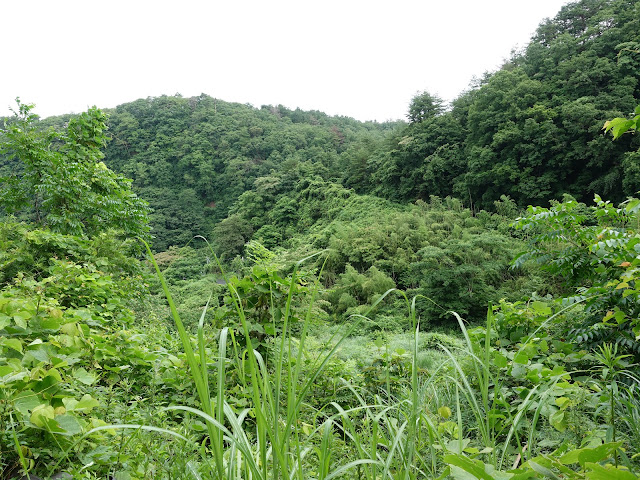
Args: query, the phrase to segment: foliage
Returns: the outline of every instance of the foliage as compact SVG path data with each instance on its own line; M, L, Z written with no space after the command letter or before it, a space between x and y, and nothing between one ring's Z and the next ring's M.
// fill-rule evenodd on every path
M243 372L237 379L243 386L248 403L237 421L238 410L224 406L224 418L184 407L176 410L192 412L208 422L209 426L238 449L238 467L260 478L270 477L276 469L294 468L327 473L360 466L358 475L368 478L402 472L410 478L449 472L456 477L462 475L459 470L486 463L487 475L501 470L516 457L523 462L522 471L548 459L546 468L559 468L569 451L589 451L606 440L605 425L612 418L601 415L603 402L609 402L610 397L595 393L606 389L608 379L583 381L582 371L572 369L599 360L554 336L555 320L568 312L554 312L548 302L536 301L528 305L503 303L489 311L486 328L466 329L458 316L464 337L462 345L445 337L441 347L449 360L430 372L417 367L419 338L416 333L412 352L386 349L384 339L375 341L379 357L361 368L361 379L351 376L350 395L345 395L333 384L320 381L313 365L325 370L336 363L334 356L343 338L328 346L330 356L304 360L310 316L305 320L300 341L287 337L288 314L292 300L289 294L281 336L274 337L275 349L257 354L239 293L231 282L229 287L244 333L246 351L232 338L232 349L246 359L233 367ZM336 395L331 404L334 415L327 412L326 406L310 419L308 410L298 410L297 392L304 395L320 386L331 389ZM290 437L295 452L304 452L306 443L316 437L317 458L290 452L284 443L275 443L280 435ZM286 424L275 427L278 416L269 402L278 400L278 391L289 399L281 418ZM218 476L230 475L224 456L214 447L211 453ZM217 398L237 398L234 388L217 383ZM553 431L562 433L566 442L553 453L548 448L559 443L548 439ZM409 307L409 322L417 328L416 303L414 298ZM604 458L612 458L624 443L618 442L608 449ZM270 447L286 449L270 456L264 451ZM345 460L336 462L334 448L339 448ZM311 384L298 376L303 372L311 376ZM254 427L256 437L265 441L250 442ZM629 442L628 431L625 427L622 442ZM218 379L223 371L224 363L218 363ZM300 423L287 425L291 418L300 418ZM253 245L253 255L264 251ZM468 463L467 456L483 460ZM339 436L348 441L338 447ZM443 459L450 467L442 472ZM585 415L590 415L592 422L584 422ZM375 442L374 450L369 449L369 442ZM270 315L275 324L275 309ZM627 461L626 469L634 466Z
M497 301L504 296L514 300L536 288L532 283L538 281L526 271L516 272L509 270L508 263L517 250L518 240L499 231L506 218L484 213L475 216L457 200L432 197L429 203L423 202L401 209L386 205L377 205L367 198L354 199L317 237L316 246L330 248L325 273L329 289L327 297L336 308L335 314L354 306L354 300L371 303L374 299L373 294L380 294L392 287L391 280L397 287L428 298L418 301L418 310L424 325L451 319L446 313L450 307L475 320L483 318L487 301Z
M341 314L350 308L375 301L374 294L383 294L393 283L400 288L412 289L436 302L420 308L436 319L443 319L446 305L474 318L483 318L486 298L497 301L503 294L513 299L522 292L527 294L527 272L509 272L508 264L516 249L517 242L507 231L508 217L480 212L476 215L455 199L431 197L428 202L418 201L416 205L402 206L370 196L362 196L316 177L304 178L301 171L295 173L296 185L294 191L245 192L232 209L233 213L215 228L214 241L223 257L241 254L243 246L251 238L262 240L288 250L281 257L302 256L321 249L328 249L329 253L324 270L325 284L330 290L326 297L333 306L333 313ZM500 202L501 211L509 215L514 213L513 203L508 199ZM273 176L258 180L271 185L286 181ZM370 276L365 293L357 283L364 285L365 279L356 280L358 274ZM504 281L512 283L499 292L497 286ZM348 279L347 264L353 269L353 278Z
M110 131L114 137L105 150L105 163L111 168L132 178L137 192L148 201L153 210L150 220L155 236L153 247L157 251L164 251L170 246L183 246L195 235L209 235L213 227L228 216L230 208L244 192L254 189L274 190L291 187L289 183L257 182L258 178L294 172L304 164L324 169L327 178L338 178L339 158L358 138L378 138L393 125L389 124L364 123L344 117L331 117L320 112L292 111L280 105L257 108L223 101L204 95L196 97L165 96L143 99L121 105L110 112ZM248 239L242 228L238 233L246 238L236 247L236 254ZM232 245L236 240L229 238L222 241L224 245ZM225 233L231 236L234 229L230 227Z
M567 478L575 480L584 479L601 479L612 478L624 480L633 480L639 478L626 467L615 465L611 461L613 453L619 448L619 443L607 443L596 447L588 447L570 451L565 448L561 448L548 455L542 455L529 460L521 466L507 471L499 471L480 460L474 459L462 454L448 454L444 458L449 465L449 474L456 479L465 479L470 478L491 480L496 478L511 479L525 479Z
M433 107L428 115L421 114L421 102L438 107L427 92L415 97L409 108L410 124L390 135L382 147L370 154L366 169L371 173L368 184L359 188L364 193L372 192L394 200L413 201L433 195L458 197L472 207L488 209L502 195L509 195L519 205L540 204L568 193L580 201L586 201L597 192L616 203L640 189L637 155L627 155L628 150L638 150L638 136L621 137L617 143L610 143L602 134L600 126L608 119L621 116L633 110L640 95L638 51L640 26L640 5L623 0L583 0L565 5L557 15L541 24L526 48L516 53L496 72L484 75L454 101L449 112ZM619 132L633 125L634 120L624 119L607 124Z
M419 201L414 205L402 206L371 196L359 195L334 183L327 182L302 170L259 178L260 191L252 190L244 193L232 208L232 214L215 227L213 241L223 258L247 254L244 249L250 238L271 246L281 259L301 257L322 249L328 249L328 257L323 270L324 284L328 289L324 298L332 305L327 311L335 316L362 311L388 289L396 286L430 298L431 302L420 302L420 314L434 321L445 320L447 308L453 308L470 318L479 319L483 317L487 300L497 301L503 296L515 300L531 291L545 289L533 272L509 270L508 264L517 250L518 241L507 231L509 217L466 209L457 199L430 197L429 202ZM513 202L505 196L497 205L505 215L513 215L518 211ZM267 184L273 186L291 181L288 177L295 179L293 190L261 189Z
M620 138L624 133L637 131L640 126L640 105L635 108L635 116L630 119L617 117L604 123L604 130L607 132L611 131L614 139Z
M409 109L408 118L411 123L421 122L435 117L444 112L443 100L436 95L432 95L425 91L426 92L419 93L414 96L410 103Z
M592 449L606 439L611 409L612 375L616 375L618 390L614 403L615 415L621 415L629 398L621 381L628 366L615 358L612 371L598 367L598 360L556 336L556 319L567 312L554 312L555 305L542 301L512 305L504 302L490 310L485 328L466 329L461 321L463 341L443 335L414 336L408 351L380 337L368 345L370 362L360 364L337 357L345 334L318 345L309 334L318 327L314 318L314 292L300 286L299 267L283 278L270 267L277 257L257 243L248 248L249 259L262 268L251 267L246 286L228 281L229 303L212 308L217 311L209 317L206 306L192 335L169 300L184 353L178 353L175 341L151 331L146 337L132 331L111 332L89 322L78 324L89 351L70 367L54 364L69 385L64 395L90 395L96 402L92 418L116 422L103 428L130 430L137 422L181 437L168 443L140 432L118 436L105 430L89 432L88 414L74 413L85 430L69 437L72 442L84 432L90 435L78 447L61 449L70 462L94 462L95 468L109 467L140 479L152 472L158 477L173 475L158 466L163 460L143 454L150 448L180 457L181 464L204 477L225 478L239 470L259 478L271 478L277 472L352 472L368 479L399 474L412 478L436 477L469 457L488 465L488 473L502 470L520 454L523 463L548 458L554 468L560 457L577 448ZM60 456L59 446L29 419L19 437L21 444L31 446L28 455L40 472L46 455ZM40 331L35 339L17 337L24 353L44 347L61 333ZM253 321L263 314L277 330L260 346L251 331ZM634 409L623 422L617 422L616 446L630 449ZM445 359L427 369L419 367L420 349L435 347L442 350ZM177 270L196 267L192 250L169 253L163 264L184 260ZM233 318L234 313L240 324L238 331L211 329L205 319ZM399 297L408 306L405 323L417 329L416 300ZM72 375L81 367L95 380L87 386ZM584 377L584 365L596 367L590 379ZM566 443L559 448L553 432L561 433ZM53 422L59 423L54 404L57 394L47 403L54 408ZM57 307L66 319L76 310ZM357 317L346 328L352 332L358 330ZM14 356L20 353L5 342L4 349ZM386 298L377 298L369 308L381 306ZM125 446L117 447L114 442L126 438ZM187 367L193 375L188 379L182 374ZM41 302L44 313L51 298ZM123 405L114 392L127 398ZM267 303L252 303L263 296ZM61 350L49 358L60 358Z
M636 286L638 274L638 212L640 200L631 198L617 207L595 195L595 206L587 207L570 198L554 204L551 208L529 207L528 214L515 222L514 227L530 233L528 250L516 258L516 266L531 258L543 264L554 273L562 276L567 287L575 291L567 295L566 302L584 299L586 315L581 325L573 329L573 337L579 340L583 337L593 340L595 335L596 343L615 342L630 351L638 353L638 340L640 333L637 306L638 290Z
M617 207L597 196L593 208L579 202L598 189L618 203L640 183L636 135L621 135L637 127L637 118L613 120L604 127L620 140L610 143L600 130L603 120L628 113L638 100L638 4L621 0L584 0L569 4L539 28L530 45L493 74L487 74L445 110L441 100L425 91L413 97L408 123L376 124L281 107L230 104L207 96L150 98L122 105L111 112L111 141L107 146L106 115L94 108L59 129L62 118L39 121L24 104L3 131L2 206L31 225L6 217L0 227L0 460L3 478L30 472L48 476L64 467L76 478L339 478L514 478L638 478L640 433L638 354L638 220L639 199L631 198ZM155 234L157 280L150 281L125 235L145 235L147 212ZM225 275L213 251L190 244L195 235L206 234L233 274ZM532 207L508 229L525 203L539 202L573 193L548 208ZM154 208L153 213L131 193L131 183L104 165L128 175ZM459 326L460 334L426 331L436 324ZM529 260L536 260L549 272L541 273ZM528 251L509 264L528 241Z
M21 104L18 100L18 109L8 127L0 132L1 140L0 151L21 162L21 172L3 179L3 188L0 192L0 204L7 213L27 212L30 218L38 224L59 233L93 236L108 229L116 228L131 236L144 236L148 234L147 216L148 206L130 190L131 182L124 177L109 170L102 161L104 154L100 151L106 144L106 115L95 107L77 117L70 120L64 132L46 131L39 130L36 124L37 116L31 112L33 105Z
M179 366L179 361L166 363L158 348L154 352L131 331L114 329L108 322L114 313L101 311L98 304L77 308L62 306L38 285L33 291L21 289L4 289L0 294L0 417L0 449L7 475L21 463L25 470L36 468L40 471L55 472L58 467L79 468L82 464L110 465L117 457L118 438L112 433L91 433L123 413L110 395L126 394L132 396L148 395L156 389L160 398L169 384L172 391L176 385L170 383L170 372ZM152 387L154 371L166 377L161 386ZM24 457L19 461L16 449L18 445ZM118 312L117 317L122 320L124 312ZM129 418L140 419L129 412Z
M34 228L23 223L5 222L0 224L0 244L2 248L0 255L0 287L16 286L26 293L53 298L63 307L81 308L86 307L92 309L104 322L127 323L131 314L128 308L134 300L139 301L146 292L144 272L139 263L131 258L137 247L130 241L117 239L109 231L96 236L91 240L80 237L53 232L48 229Z
M264 355L266 351L266 339L281 332L285 318L288 323L288 328L295 328L295 324L301 321L304 306L291 304L291 295L296 299L303 298L306 288L303 282L290 276L281 277L273 266L263 263L254 266L249 274L242 278L232 277L227 280L227 285L231 288L230 295L225 297L224 302L228 309L226 314L222 319L224 324L232 330L239 339L243 339L247 333L251 337L253 348ZM233 308L234 303L240 303L244 312L244 318L239 318Z
M206 362L202 320L198 328L198 340L199 362L192 348L190 339L174 306L169 291L157 265L152 258L156 270L159 275L186 353L190 372L196 385L202 411L179 405L171 410L193 413L206 422L213 460L213 473L220 478L234 477L236 466L225 461L224 442L231 445L231 458L235 460L236 454L240 471L255 478L272 478L289 477L303 471L308 441L307 436L322 435L322 446L318 454L318 467L324 478L328 473L330 453L328 449L333 424L329 418L311 433L300 428L298 415L304 398L315 378L319 376L335 348L324 359L302 386L298 386L309 316L301 333L295 365L291 358L285 364L285 350L291 351L291 337L288 329L292 297L298 281L296 277L297 268L293 269L282 320L282 327L273 376L265 368L264 357L253 348L252 337L245 314L241 295L231 281L227 283L237 314L240 320L246 346L246 355L235 359L244 374L239 377L251 397L252 409L245 409L236 415L225 400L225 377L227 329L221 330L219 342L219 359L217 363L217 384L215 398L210 398L208 374L203 368ZM243 424L250 411L255 420L255 435L258 440L257 444L250 442ZM366 460L357 460L341 467L340 472L364 463L373 463ZM287 408L281 418L280 393L284 388ZM232 337L234 351L238 352L238 346ZM274 324L276 315L273 310L271 314ZM261 293L262 288L258 285L256 290ZM225 425L225 421L231 426L229 430ZM282 417L285 423L281 425Z
M341 274L339 279L327 295L328 300L331 302L335 312L340 314L345 312L354 313L353 307L359 307L360 310L374 304L384 293L396 286L394 281L374 266L371 267L363 274L358 273L349 263L345 267L345 273Z
M208 235L228 260L241 253L244 244L254 237L272 250L311 225L353 189L359 194L375 194L398 202L428 201L431 195L461 198L471 210L492 209L502 195L508 195L517 205L540 204L568 193L583 202L597 192L616 203L640 189L640 169L637 151L638 135L625 135L616 143L609 142L600 129L605 120L632 112L640 95L638 79L639 5L623 0L585 0L565 5L557 15L541 24L527 47L510 58L498 71L481 77L445 111L442 100L427 92L417 93L409 105L409 124L400 122L379 124L276 106L254 107L226 102L204 95L188 98L166 96L136 100L110 111L110 134L114 140L106 145L104 163L132 179L138 193L149 201L153 210L149 217L155 235L154 250L163 252L170 246L185 246L194 235ZM48 151L45 131L39 141L32 131L32 153L51 159L58 154L73 154L58 148L59 138ZM26 198L12 179L4 195L15 205ZM15 173L16 161L0 157L0 170L8 177ZM60 125L67 118L53 118L34 125ZM321 183L341 185L325 197ZM48 183L46 188L60 195L55 183ZM616 132L633 120L627 119L616 125ZM63 143L75 142L69 134Z
M407 388L411 375L413 364L410 352L400 348L391 351L387 343L387 346L380 336L374 343L377 348L376 354L374 355L370 364L359 365L362 373L362 381L365 387L376 394L383 393L388 397L395 396L401 394L403 390Z
M2 440L3 450L13 443L11 437L17 434L18 441L31 449L39 447L37 454L50 462L55 461L61 449L69 448L70 436L82 433L100 424L98 419L89 414L100 403L88 393L87 388L97 381L97 377L87 369L91 353L90 332L87 320L91 323L91 313L86 310L62 310L53 301L35 301L4 293L0 297L0 311L2 339L0 349L0 366L2 410Z
M123 380L118 374L129 369L133 375L129 384L142 383L149 386L153 364L161 360L125 330L132 325L134 316L132 309L146 294L142 267L130 256L135 250L130 241L119 239L110 232L97 233L92 239L49 231L9 220L0 224L0 243L3 247L0 259L0 392L0 446L6 475L22 466L25 471L34 467L55 472L57 466L71 466L92 463L103 466L112 457L104 454L109 447L114 452L113 435L92 435L88 442L78 445L79 439L95 428L103 426L113 411L105 410L105 390L118 391Z
M492 432L506 418L507 426L531 415L531 422L510 430L515 438L528 431L526 442L518 443L518 454L512 470L505 472L502 462L496 463L492 453L483 462L477 450L468 449L444 455L444 461L451 466L450 474L455 478L465 478L463 471L473 474L475 478L510 478L520 474L524 478L555 478L556 472L575 478L595 478L584 470L587 457L604 466L603 460L609 460L610 468L618 469L618 460L624 457L624 471L635 468L627 456L620 457L622 442L617 443L614 411L623 415L623 404L618 411L616 388L610 379L618 375L629 375L622 356L616 356L615 349L606 346L594 357L583 351L574 350L573 344L559 340L552 330L560 315L567 315L567 309L552 314L551 307L539 301L528 306L504 304L490 311L486 330L469 331L468 337L475 346L474 362L483 362L487 371L480 370L472 382L478 381L481 393L487 380L489 388L499 388L498 401L508 401L496 410L489 410L498 415L487 422L487 431ZM545 430L543 425L535 426L541 417L546 417L553 428L563 433L563 440L552 441L547 432L545 440L535 440ZM602 363L593 367L604 376L583 377L579 366L594 360ZM488 368L489 361L508 376L499 375L497 384ZM603 415L601 427L591 430L584 415L595 420ZM564 466L576 463L580 454L582 470L573 472ZM496 404L496 395L481 394L482 401L489 399ZM493 336L490 327L494 320L498 329ZM523 324L523 316L535 321ZM635 440L631 437L625 437L631 446ZM512 329L512 325L518 325L519 333ZM637 386L639 379L630 375ZM559 444L555 451L546 450Z

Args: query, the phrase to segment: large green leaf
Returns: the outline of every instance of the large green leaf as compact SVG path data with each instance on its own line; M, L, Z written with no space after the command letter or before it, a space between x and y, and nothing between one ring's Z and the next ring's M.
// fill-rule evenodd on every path
M469 478L473 478L481 480L494 480L494 477L485 471L485 467L484 463L478 460L474 460L460 454L449 454L444 456L444 461L450 465L460 468L465 472L473 476L469 477L460 473L458 477L461 480L466 480ZM452 469L452 473L454 473L454 469Z
M23 346L21 341L17 339L13 338L0 338L0 345L2 345L8 348L10 348L17 351L21 353L23 352Z
M54 418L58 425L60 429L64 431L65 434L74 435L82 433L83 429L79 421L75 416L67 414L62 415L58 415Z
M574 450L561 456L559 460L562 464L568 465L578 463L584 467L587 462L599 462L611 458L616 450L623 444L620 442L616 442L614 443L607 443L594 448L586 448Z
M73 375L77 380L86 385L92 385L97 379L97 377L83 368L79 368L73 372Z
M637 480L639 477L628 471L620 468L617 468L612 465L603 466L599 464L586 462L585 467L589 470L586 474L586 480Z
M15 398L13 403L16 410L23 415L28 415L30 411L34 409L42 403L41 400L36 393L31 390L23 390L17 394Z

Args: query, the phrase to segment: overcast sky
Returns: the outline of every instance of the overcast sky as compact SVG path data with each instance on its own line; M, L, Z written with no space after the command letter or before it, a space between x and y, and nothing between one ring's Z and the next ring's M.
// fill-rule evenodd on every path
M379 121L404 118L410 100L416 92L426 90L450 101L466 89L473 77L498 68L514 48L523 47L544 17L553 17L567 0L468 0L446 1L418 0L246 0L99 1L93 0L0 0L0 30L2 37L0 88L0 115L7 115L17 95L25 102L36 104L36 112L42 116L84 111L90 105L106 108L140 98L179 93L186 97L205 93L226 101L263 105L270 104Z

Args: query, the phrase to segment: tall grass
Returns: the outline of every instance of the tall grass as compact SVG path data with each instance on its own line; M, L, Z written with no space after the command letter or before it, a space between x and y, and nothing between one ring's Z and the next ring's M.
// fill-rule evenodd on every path
M388 291L375 302L372 309L394 291L405 299L413 329L411 381L401 398L394 397L388 387L384 396L366 397L350 384L346 384L359 403L356 407L346 409L334 402L316 413L314 426L308 427L309 416L301 417L305 400L317 380L346 338L358 328L359 321L366 317L354 316L350 327L336 333L328 349L312 369L303 375L304 355L318 283L312 291L302 328L294 340L290 327L293 293L300 265L311 257L299 261L293 269L283 317L279 321L280 332L269 369L260 353L253 348L248 321L239 295L232 282L226 282L244 333L245 345L239 345L227 329L222 329L219 337L215 375L209 378L205 349L204 320L208 303L201 316L197 333L197 355L176 309L167 285L149 250L152 262L160 279L185 351L200 402L200 409L176 405L168 409L197 415L207 423L212 470L208 473L215 479L305 479L310 477L327 480L350 473L360 479L375 480L381 478L414 479L435 475L439 467L437 446L445 443L425 402L432 381L437 375L421 380L418 375L418 321L416 315L416 299L409 301L405 294L394 289ZM230 364L241 372L237 377L251 397L251 406L236 414L227 401L226 370ZM230 340L234 354L231 358L227 353L227 344Z
M293 293L300 265L311 257L301 260L294 267L283 317L279 321L280 333L272 368L267 368L265 359L253 347L247 318L238 292L231 282L226 282L244 333L246 345L240 346L226 328L222 329L218 341L217 374L214 379L209 378L205 348L204 323L207 306L201 316L197 333L198 357L193 350L190 338L176 309L167 285L157 264L149 251L152 262L159 277L186 354L190 372L195 384L201 409L182 406L169 407L169 410L188 412L198 416L207 423L213 467L211 477L219 479L251 478L256 479L303 479L309 476L307 469L313 466L316 477L328 480L360 465L380 463L378 459L358 458L335 467L333 460L342 456L332 450L332 440L335 417L327 418L310 432L303 431L300 413L310 389L349 332L342 334L311 373L302 378L303 354L310 324L312 308L317 289L317 283L313 290L301 331L294 347L290 328ZM235 413L227 401L226 380L226 365L232 365L241 372L238 377L251 398L251 407ZM227 344L230 338L235 355L231 358L227 354ZM293 350L297 350L296 356L292 357ZM211 399L210 390L216 395Z
M533 387L518 408L517 414L513 415L509 408L503 408L510 404L504 393L505 377L493 367L494 362L493 351L490 343L494 320L491 308L488 309L484 344L475 346L462 319L456 312L451 312L458 322L465 340L463 355L455 355L445 346L441 347L449 357L456 374L449 377L456 387L456 392L463 395L475 421L473 424L484 450L488 452L490 463L500 470L511 439L515 437L519 454L523 455L524 449L518 431L523 415L537 398L536 393L537 387ZM466 371L461 364L461 356L471 360L474 383ZM463 436L459 398L456 403L460 428L459 437ZM498 419L502 416L506 417L503 422Z
M478 345L473 342L461 318L454 313L464 337L463 347L457 353L442 345L449 362L440 364L430 375L418 376L419 323L416 312L416 298L409 300L405 294L393 289L381 296L371 309L394 291L404 299L413 329L411 379L399 396L394 396L389 384L384 392L372 397L345 382L358 404L348 408L333 401L310 417L306 400L315 383L347 337L358 328L359 316L353 316L351 325L339 332L310 371L303 371L304 356L318 284L312 289L302 328L294 339L291 331L293 295L300 265L312 256L298 262L293 269L283 317L277 321L280 332L269 363L253 346L247 317L239 294L231 282L226 282L241 326L245 344L241 346L230 330L223 328L219 335L215 363L209 364L205 349L204 323L208 302L198 322L196 351L175 307L170 292L161 272L149 251L154 266L159 277L183 346L200 403L200 409L177 405L167 409L197 415L207 424L209 476L216 479L244 479L263 480L316 478L328 480L348 474L360 480L434 478L446 472L443 457L448 453L461 454L465 447L465 432L480 440L491 465L501 470L514 441L517 454L526 455L525 444L533 442L533 437L521 438L519 426L527 419L529 432L535 430L544 396L533 387L514 413L504 406L510 404L503 394L504 374L493 368L493 351L490 342L494 319L489 308L484 344ZM454 408L458 432L457 439L447 439L439 425L438 407L446 406L440 385L436 384L444 378L449 382L449 401ZM236 369L236 377L251 398L250 407L235 412L228 401L226 380L229 368ZM464 430L463 412L471 412L474 433ZM501 422L496 421L498 414L507 417ZM276 318L271 314L275 332ZM533 419L525 418L533 410Z

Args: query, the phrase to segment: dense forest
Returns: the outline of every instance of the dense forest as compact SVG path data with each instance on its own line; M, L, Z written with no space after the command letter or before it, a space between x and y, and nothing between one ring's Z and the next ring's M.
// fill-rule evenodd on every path
M513 54L498 71L482 75L450 105L426 90L411 99L406 122L365 122L282 106L233 104L207 95L150 97L108 109L90 108L86 113L40 119L34 106L17 100L14 116L0 121L0 479L31 478L401 479L636 479L640 476L640 230L640 2L629 0L579 0L542 22L526 48Z

